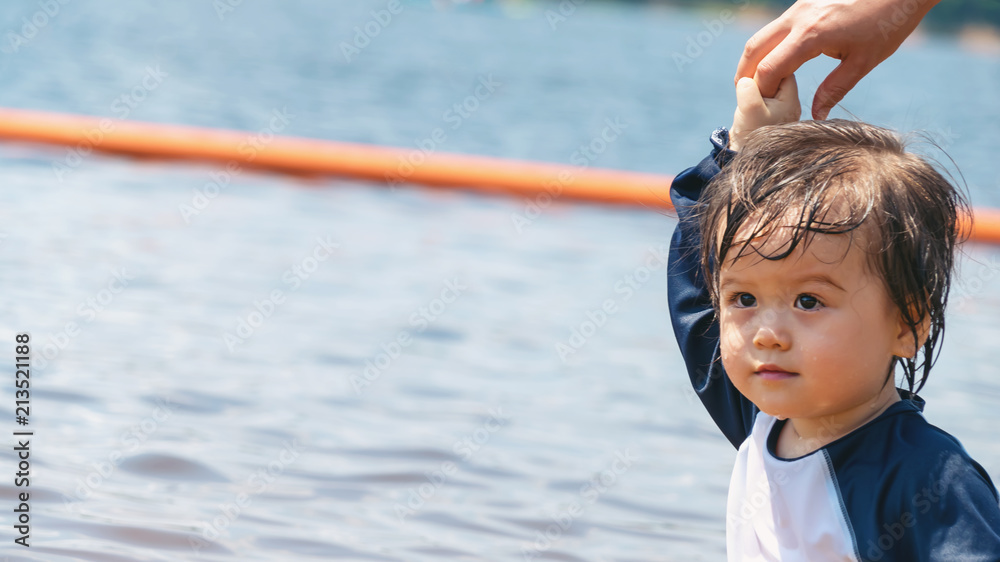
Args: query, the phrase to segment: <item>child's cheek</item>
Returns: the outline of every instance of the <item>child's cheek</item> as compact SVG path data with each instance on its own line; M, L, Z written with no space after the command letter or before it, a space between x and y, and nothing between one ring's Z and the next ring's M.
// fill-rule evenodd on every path
M741 363L741 359L744 355L744 339L739 329L730 322L726 322L724 317L720 325L720 353L723 365L728 373L735 374L738 370Z

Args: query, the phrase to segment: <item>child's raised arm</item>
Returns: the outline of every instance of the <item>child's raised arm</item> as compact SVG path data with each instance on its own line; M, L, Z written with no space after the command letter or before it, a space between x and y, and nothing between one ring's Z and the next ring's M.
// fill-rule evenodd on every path
M730 130L730 141L729 148L734 151L739 151L749 133L763 126L799 121L801 110L794 74L782 81L774 98L763 98L755 81L750 78L741 78L737 84L736 89L738 106L734 116L733 126Z
M671 245L668 279L668 297L672 324L693 388L720 429L736 448L747 438L758 410L755 405L741 395L725 374L719 356L719 327L702 271L700 260L701 235L698 217L698 201L704 188L734 154L727 149L738 150L747 134L762 126L798 120L801 111L794 77L782 81L775 99L763 99L753 79L741 80L737 89L738 106L731 133L721 129L712 134L713 151L701 163L680 173L671 184L671 199L675 206L679 220Z

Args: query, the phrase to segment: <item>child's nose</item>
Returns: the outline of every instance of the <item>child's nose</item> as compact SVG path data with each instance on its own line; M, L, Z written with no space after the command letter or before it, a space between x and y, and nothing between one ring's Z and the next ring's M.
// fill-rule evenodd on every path
M771 311L763 311L760 316L753 339L754 346L760 349L767 349L784 350L789 348L791 343L789 335L787 330L783 328L779 315Z

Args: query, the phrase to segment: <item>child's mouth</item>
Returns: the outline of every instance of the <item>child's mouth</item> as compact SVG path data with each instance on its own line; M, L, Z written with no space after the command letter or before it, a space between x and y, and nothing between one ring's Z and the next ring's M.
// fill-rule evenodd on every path
M755 371L755 374L765 380L782 380L797 376L797 373L787 371L775 365L767 364L768 365L763 365Z

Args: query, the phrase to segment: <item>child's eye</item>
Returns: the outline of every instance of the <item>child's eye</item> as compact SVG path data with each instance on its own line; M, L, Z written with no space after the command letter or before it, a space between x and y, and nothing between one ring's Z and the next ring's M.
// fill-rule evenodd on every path
M796 298L795 307L805 310L813 310L821 305L820 301L814 296L806 294L802 294Z
M740 307L752 307L756 305L756 298L752 294L746 293L736 293L731 295L729 299L730 302L734 303Z

